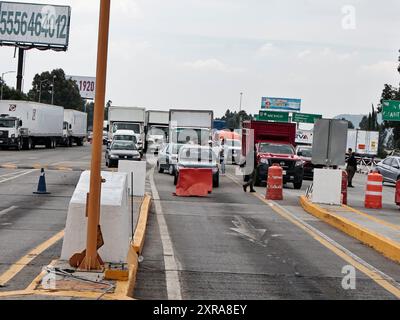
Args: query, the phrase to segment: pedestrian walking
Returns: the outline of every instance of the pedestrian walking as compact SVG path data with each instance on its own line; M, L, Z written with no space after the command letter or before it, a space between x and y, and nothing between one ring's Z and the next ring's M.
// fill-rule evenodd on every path
M353 184L352 183L353 178L357 170L357 161L355 157L355 153L353 152L352 148L349 148L348 151L349 156L347 161L347 165L346 169L348 177L348 187L354 188Z
M255 183L257 179L258 172L258 168L256 160L257 160L256 151L255 149L254 152L254 157L253 170L251 174L244 177L246 182L243 184L243 188L244 192L247 192L247 188L250 187L250 191L251 193L255 193L256 191L254 188ZM246 161L244 161L240 166L241 168L245 167L246 163Z

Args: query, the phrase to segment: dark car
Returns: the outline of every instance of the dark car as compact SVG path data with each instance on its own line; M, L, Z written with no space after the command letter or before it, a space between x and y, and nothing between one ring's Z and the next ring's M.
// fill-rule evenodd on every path
M136 144L132 141L127 141L117 140L119 141L114 141L106 151L105 155L106 161L106 167L118 166L119 160L123 160L140 161L141 159L141 155L137 149Z
M400 179L400 157L398 156L390 156L380 162L375 166L378 171L383 177L383 181L386 182L396 183L396 181Z

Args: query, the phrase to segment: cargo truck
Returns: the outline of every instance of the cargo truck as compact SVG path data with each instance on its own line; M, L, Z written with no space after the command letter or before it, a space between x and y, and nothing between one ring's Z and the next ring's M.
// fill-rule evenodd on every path
M110 143L112 141L114 133L119 130L130 130L134 131L137 139L137 143L139 150L139 152L143 155L144 150L145 132L144 126L145 122L145 108L135 107L127 107L111 106L109 109L108 119L109 125L109 134L108 138Z
M347 149L351 148L357 155L364 156L374 157L378 154L379 140L379 131L367 131L361 130L349 129L348 132L347 145Z
M183 144L187 143L203 145L203 146L207 145L212 136L213 118L213 111L207 110L186 110L172 109L169 113L170 130L169 139L170 143L174 143Z
M57 106L25 101L8 101L4 100L0 102L0 148L15 148L18 150L24 149L29 150L34 148L38 145L43 145L47 148L55 148L58 142L62 140L63 136L64 108Z
M63 136L61 144L67 146L72 147L73 143L77 143L77 146L82 146L85 138L87 138L87 113L81 112L76 110L68 109L64 109L64 117L63 132Z
M146 112L146 121L145 125L146 135L146 141L145 150L151 152L158 153L163 144L168 141L169 121L169 111L156 111L150 110Z
M269 167L275 164L279 164L283 170L283 183L293 183L295 189L299 189L302 187L303 175L304 175L303 162L295 152L296 124L292 123L285 123L261 121L244 121L242 133L242 156L248 159L253 159L252 155L248 154L254 150L254 165L257 171L256 180L255 184L260 185L266 182ZM247 175L244 180L248 180L249 176Z

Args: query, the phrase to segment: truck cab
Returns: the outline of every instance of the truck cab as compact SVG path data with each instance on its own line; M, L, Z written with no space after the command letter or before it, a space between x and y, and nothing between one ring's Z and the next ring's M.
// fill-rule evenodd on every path
M113 140L113 136L115 135L117 131L126 130L133 131L136 138L138 150L142 153L143 153L144 131L144 127L142 123L127 122L123 122L117 121L118 122L113 122L111 128L111 140Z
M5 114L1 114L0 117L0 147L15 147L19 150L23 149L22 148L22 139L20 130L23 122L19 119Z
M256 185L264 184L267 180L268 168L274 164L279 164L283 170L283 183L293 183L295 189L301 189L304 173L303 162L300 157L296 155L295 148L296 125L291 123L285 123L262 121L246 121L243 123L242 148L242 156L247 157L250 151L254 149L254 166L257 171ZM250 148L250 143L254 143L253 148Z

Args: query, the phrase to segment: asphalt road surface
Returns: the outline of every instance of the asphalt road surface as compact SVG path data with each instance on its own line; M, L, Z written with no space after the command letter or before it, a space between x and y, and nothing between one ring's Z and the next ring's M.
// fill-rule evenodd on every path
M392 299L397 298L372 279L370 274L355 270L355 288L343 288L345 274L341 272L351 265L349 256L374 267L387 277L400 281L400 271L398 265L369 248L304 212L299 206L298 196L304 193L309 182L305 183L302 190L293 190L290 185L284 191L285 200L276 204L263 201L265 188L257 187L257 194L244 193L234 167L230 166L226 176L221 177L221 186L206 198L182 198L174 196L173 178L167 174L159 174L153 170L154 160L149 160L146 190L154 196L143 256L139 270L135 293L137 299L353 299ZM25 289L40 272L41 268L60 256L62 240L56 237L65 227L68 204L80 176L80 171L65 170L70 167L84 170L90 166L90 145L79 147L52 150L14 151L0 151L0 165L16 166L16 169L0 169L0 280L12 276L0 292ZM46 179L49 195L35 195L40 173L39 169L17 169L21 167L38 168L42 166L61 166L64 170L46 170ZM363 176L357 176L355 182L356 188L351 191L357 201L362 201ZM33 257L28 254L42 243L47 243L46 249ZM28 258L27 265L20 265L21 258ZM346 249L346 255L337 250L339 245ZM16 269L20 271L14 276L10 272Z

